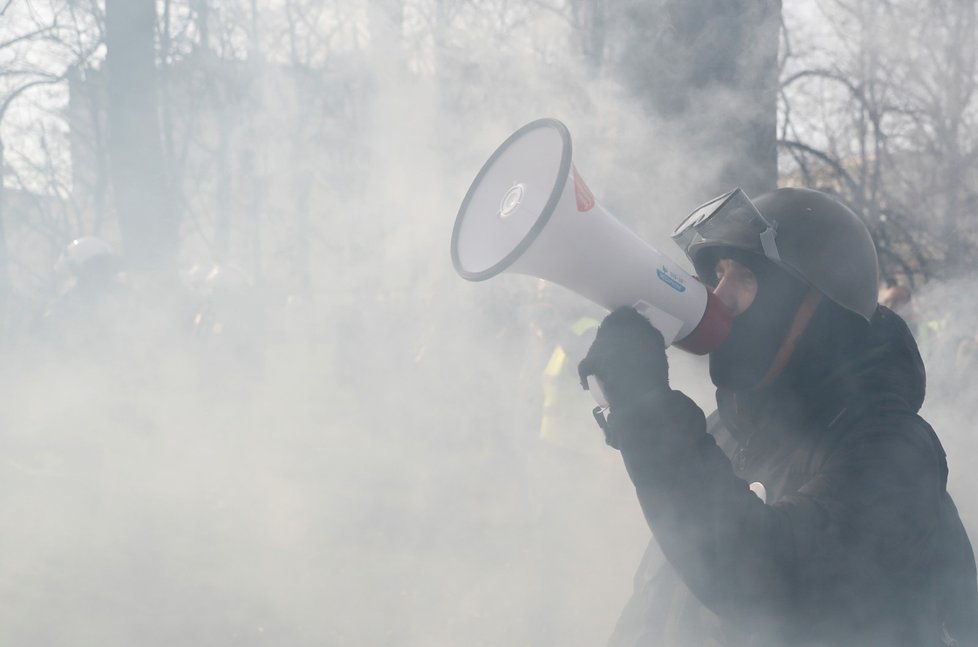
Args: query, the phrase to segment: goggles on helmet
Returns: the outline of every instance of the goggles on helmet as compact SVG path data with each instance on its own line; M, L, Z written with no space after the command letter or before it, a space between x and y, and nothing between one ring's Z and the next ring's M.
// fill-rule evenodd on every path
M776 245L776 225L764 217L747 196L739 187L700 206L678 225L671 237L689 257L700 247L721 245L734 247L760 254L781 265L781 258Z

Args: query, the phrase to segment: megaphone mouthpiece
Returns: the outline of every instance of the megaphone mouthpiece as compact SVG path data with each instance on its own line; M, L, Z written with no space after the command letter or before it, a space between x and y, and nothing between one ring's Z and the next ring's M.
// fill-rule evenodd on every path
M700 322L688 336L676 342L676 346L691 353L699 355L707 354L720 345L729 334L732 324L732 313L716 295L707 290L707 304Z

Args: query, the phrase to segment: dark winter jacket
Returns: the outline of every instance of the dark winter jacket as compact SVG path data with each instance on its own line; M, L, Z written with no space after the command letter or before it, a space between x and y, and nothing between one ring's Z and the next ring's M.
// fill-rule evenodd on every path
M746 394L718 393L718 412L707 422L701 410L681 392L671 391L619 407L608 419L655 539L636 578L636 591L611 640L611 645L697 645L914 647L946 644L945 623L962 638L977 614L974 556L946 490L947 468L943 450L931 427L916 414L924 399L925 374L914 340L901 319L882 307L868 328L851 334L832 321L812 322L818 332L803 337L787 370L771 388ZM766 504L748 486L759 481L766 492ZM660 548L665 558L658 567L654 555Z

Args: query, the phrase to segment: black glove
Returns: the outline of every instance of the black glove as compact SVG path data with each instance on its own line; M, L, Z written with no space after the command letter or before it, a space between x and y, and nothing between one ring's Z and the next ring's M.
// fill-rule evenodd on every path
M592 374L598 379L611 407L625 407L651 394L668 390L668 368L662 334L652 326L648 320L633 308L626 306L615 310L604 319L586 356L579 364L578 371L583 388L588 389L587 377Z

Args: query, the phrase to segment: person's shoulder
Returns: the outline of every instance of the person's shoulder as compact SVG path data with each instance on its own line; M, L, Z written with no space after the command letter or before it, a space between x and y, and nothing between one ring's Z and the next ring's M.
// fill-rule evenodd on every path
M905 407L887 404L867 408L857 414L842 416L833 426L829 434L835 441L826 453L839 457L856 455L875 463L888 464L895 468L904 466L908 469L922 469L933 470L946 476L946 458L944 448L932 427L917 413Z
M902 404L885 401L850 413L845 411L832 426L838 426L844 437L853 441L863 440L873 442L896 442L901 441L917 443L929 447L935 444L940 444L932 427L919 414Z

